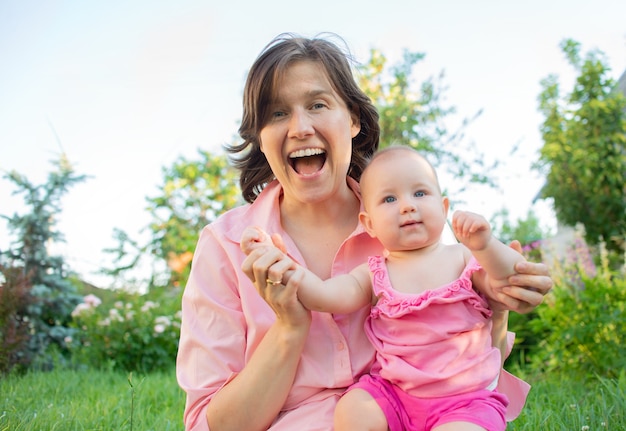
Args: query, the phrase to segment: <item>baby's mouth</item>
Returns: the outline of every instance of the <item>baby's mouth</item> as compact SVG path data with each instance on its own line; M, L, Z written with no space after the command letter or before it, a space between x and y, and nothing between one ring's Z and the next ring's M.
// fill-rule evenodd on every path
M298 174L306 176L314 174L320 170L324 164L326 159L326 154L323 149L315 148L309 148L292 152L294 153L289 154L289 162L291 166Z

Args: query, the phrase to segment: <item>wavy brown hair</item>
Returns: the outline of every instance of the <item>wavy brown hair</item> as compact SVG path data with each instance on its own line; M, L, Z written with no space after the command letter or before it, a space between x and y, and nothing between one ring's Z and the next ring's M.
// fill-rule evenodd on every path
M264 187L274 176L266 159L260 148L260 131L268 123L268 108L274 99L282 76L288 67L295 62L305 60L318 62L323 66L334 89L346 104L350 112L358 116L360 123L360 133L352 139L352 155L348 175L358 181L368 160L378 148L380 132L378 112L369 98L358 86L352 73L351 58L348 51L344 52L334 43L322 37L306 38L289 33L284 33L273 39L264 49L254 62L248 74L243 97L243 114L239 133L244 142L225 146L235 167L240 170L240 185L244 199L248 202L253 202ZM333 36L341 40L337 35L327 33L326 36Z

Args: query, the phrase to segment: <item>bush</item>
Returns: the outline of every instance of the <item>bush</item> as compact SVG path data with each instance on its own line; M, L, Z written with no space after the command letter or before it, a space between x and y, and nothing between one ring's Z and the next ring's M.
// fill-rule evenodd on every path
M578 247L577 259L553 270L554 288L546 297L544 303L536 309L537 317L530 322L531 329L540 339L537 348L533 352L531 366L542 371L560 371L581 376L597 375L602 377L615 378L619 375L619 371L626 368L626 336L625 332L626 312L626 284L624 273L610 270L606 254L600 252L601 264L598 269L586 257L586 253L581 253L582 248Z
M5 374L13 370L22 371L28 367L33 358L28 346L31 335L31 325L27 316L27 309L34 300L29 293L31 287L30 280L21 268L8 268L0 265L0 272L2 279L0 286L0 374Z
M166 370L174 367L180 331L180 311L175 311L179 306L164 296L159 303L143 296L132 294L122 294L116 302L110 306L103 304L97 296L92 294L84 297L84 302L78 305L72 314L73 324L77 329L75 338L66 340L72 353L72 358L75 364L105 369L112 369L126 371L136 371L144 373L160 370Z

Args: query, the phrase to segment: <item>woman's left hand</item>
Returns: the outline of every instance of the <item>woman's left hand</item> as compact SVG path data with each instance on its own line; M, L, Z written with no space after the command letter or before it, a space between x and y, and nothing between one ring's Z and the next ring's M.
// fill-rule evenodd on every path
M509 285L498 289L494 293L495 297L490 302L493 308L498 309L506 309L523 314L528 313L535 309L543 300L544 296L552 289L553 283L547 265L540 263L536 263L523 261L516 264L515 268L518 273L508 278ZM513 241L510 245L510 247L521 253L521 244L517 241Z

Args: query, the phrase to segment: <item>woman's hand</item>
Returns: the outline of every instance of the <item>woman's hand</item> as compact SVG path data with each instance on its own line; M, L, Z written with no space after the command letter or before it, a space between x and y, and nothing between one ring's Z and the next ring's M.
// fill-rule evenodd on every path
M242 270L254 284L257 290L261 296L275 312L278 321L287 325L297 327L310 324L311 318L310 312L300 303L297 297L297 289L295 284L288 285L288 280L296 268L296 264L283 252L284 245L280 236L272 236L273 246L264 241L260 241L253 247L245 247L250 252L242 264Z
M543 300L544 296L552 289L553 282L550 276L548 268L545 264L524 261L516 263L515 268L517 274L513 275L508 278L509 285L501 288L495 289L493 293L494 297L490 298L490 304L494 310L510 310L523 314L528 313L535 309ZM521 253L521 244L517 241L513 241L510 245L510 247Z

